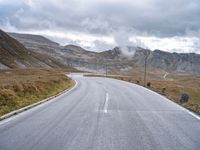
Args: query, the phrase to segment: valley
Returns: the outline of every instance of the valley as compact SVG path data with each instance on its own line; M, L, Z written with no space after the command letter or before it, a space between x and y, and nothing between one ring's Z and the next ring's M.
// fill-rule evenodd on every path
M24 68L44 68L56 71L59 70L78 71L78 70L90 72L90 76L105 76L106 74L110 77L126 81L139 84L143 86L144 84L144 65L146 57L147 59L147 82L151 83L150 89L166 96L177 103L179 103L179 99L180 93L185 92L190 95L190 101L183 106L197 113L200 113L200 98L199 89L200 85L199 81L200 69L200 54L188 53L183 54L164 52L165 51L156 50L152 51L138 47L127 47L128 53L135 53L127 58L123 53L123 49L119 47L115 47L114 49L101 52L92 52L84 49L78 46L72 45L60 46L59 44L39 35L12 33L6 33L1 31L0 37L1 37L1 55L0 65L1 69L6 71L11 69L22 68L23 73L26 69ZM6 80L10 81L11 80L3 77L4 82ZM14 78L14 71L11 70ZM164 94L162 91L164 87L165 89ZM33 71L28 69L28 72ZM2 112L8 112L7 110Z

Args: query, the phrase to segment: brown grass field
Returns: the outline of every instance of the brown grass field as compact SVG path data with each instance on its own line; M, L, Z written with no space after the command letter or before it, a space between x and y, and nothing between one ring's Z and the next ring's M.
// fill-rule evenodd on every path
M67 69L67 68L63 70L59 69L51 69L34 68L30 69L22 69L4 70L0 71L0 116L12 111L23 107L34 103L51 96L56 94L74 85L74 81L64 75L64 72L68 71L72 71L72 69Z

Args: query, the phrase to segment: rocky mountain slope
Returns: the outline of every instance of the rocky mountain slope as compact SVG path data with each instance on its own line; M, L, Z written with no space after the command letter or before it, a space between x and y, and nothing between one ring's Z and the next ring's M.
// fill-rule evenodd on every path
M138 47L129 47L121 48L117 47L111 50L108 50L100 53L88 51L80 47L73 45L62 46L45 38L41 36L24 34L8 33L13 37L19 41L27 48L32 52L37 52L43 55L44 54L54 58L58 61L64 65L68 64L78 68L87 69L104 70L106 65L108 69L128 69L134 67L144 67L145 58L148 56L147 60L147 64L149 67L158 68L168 71L185 72L185 73L200 74L200 55L192 53L184 53L184 54L164 52L165 51L158 50L150 51L152 50L145 49Z
M28 49L23 46L25 45L23 45L15 39L11 37L6 33L4 31L0 30L0 69L17 68L36 67L62 67L63 65L52 58L48 57L45 55L40 55L39 53L31 51Z
M153 67L157 68L161 68L167 70L171 70L179 72L184 72L196 74L200 74L200 56L199 54L191 53L174 53L164 52L160 50L156 50L151 53L149 58L148 60L148 64Z

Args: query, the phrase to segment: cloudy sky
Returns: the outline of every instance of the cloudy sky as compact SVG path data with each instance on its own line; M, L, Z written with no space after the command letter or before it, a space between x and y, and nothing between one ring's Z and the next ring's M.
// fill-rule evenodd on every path
M131 0L0 0L0 28L8 32L15 32L37 34L43 35L64 45L69 43L79 45L90 50L99 51L110 49L116 46L138 46L151 49L151 50L158 49L174 52L193 52L200 53L200 0L137 0L139 1Z

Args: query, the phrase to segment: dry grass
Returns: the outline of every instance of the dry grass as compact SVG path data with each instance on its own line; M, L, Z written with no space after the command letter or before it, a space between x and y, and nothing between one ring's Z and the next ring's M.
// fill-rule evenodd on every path
M9 112L20 108L31 104L39 101L43 99L56 94L70 87L74 84L73 80L65 76L63 70L59 69L60 70L51 69L33 68L31 69L20 69L8 70L0 71L0 116Z

